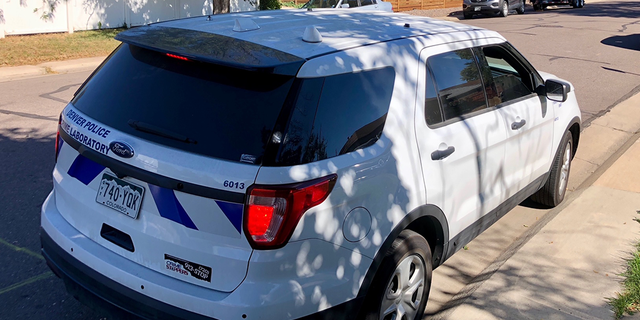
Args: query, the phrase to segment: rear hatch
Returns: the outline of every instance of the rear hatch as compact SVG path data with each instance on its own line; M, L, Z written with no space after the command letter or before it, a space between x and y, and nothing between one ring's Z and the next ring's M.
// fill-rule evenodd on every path
M295 57L271 49L242 51L242 44L232 38L233 46L220 46L208 53L198 48L202 35L191 31L158 29L165 37L153 38L153 31L142 38L140 30L121 36L124 42L83 86L61 115L59 151L54 176L56 206L63 217L85 236L118 254L158 272L194 284L225 292L233 291L244 279L252 249L243 232L242 219L246 190L255 180L269 137L293 83L295 71L301 64ZM159 39L167 39L178 43L164 43ZM209 42L211 47L220 42Z

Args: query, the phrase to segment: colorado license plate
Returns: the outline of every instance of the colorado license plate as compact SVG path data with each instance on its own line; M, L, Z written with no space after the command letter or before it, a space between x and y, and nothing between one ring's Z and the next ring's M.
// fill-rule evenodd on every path
M103 174L97 194L96 198L96 202L106 206L134 219L138 216L144 193L144 188L117 178L108 174Z

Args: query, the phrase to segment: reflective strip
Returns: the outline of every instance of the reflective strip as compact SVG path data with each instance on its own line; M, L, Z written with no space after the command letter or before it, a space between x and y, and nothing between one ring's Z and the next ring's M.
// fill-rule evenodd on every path
M243 204L232 203L220 201L215 201L218 206L240 234L241 232L242 222L243 208Z
M197 228L180 203L176 197L173 190L156 186L151 184L147 184L161 216L168 219L183 225L186 227L197 230Z
M83 184L87 185L97 177L106 167L91 160L87 158L82 155L78 155L70 167L68 171L68 175L77 179L83 183Z

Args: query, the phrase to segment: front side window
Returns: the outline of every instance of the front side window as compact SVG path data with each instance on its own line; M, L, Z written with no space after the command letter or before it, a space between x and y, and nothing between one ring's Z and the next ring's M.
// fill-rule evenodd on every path
M482 79L473 53L471 49L464 49L432 56L427 61L427 66L433 77L437 90L444 121L460 117L470 113L486 109L487 105Z
M338 2L338 0L310 0L301 8L335 8Z
M487 68L489 77L486 80L489 86L494 88L496 95L493 97L489 97L490 106L493 106L527 96L534 92L533 75L512 55L506 50L499 46L488 46L481 48L479 58L482 68Z

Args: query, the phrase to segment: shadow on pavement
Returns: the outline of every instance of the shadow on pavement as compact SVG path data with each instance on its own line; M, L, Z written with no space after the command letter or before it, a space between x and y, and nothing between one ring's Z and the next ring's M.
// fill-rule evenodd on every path
M539 11L527 10L525 14L536 13L554 13L590 17L603 17L626 18L636 18L640 17L640 1L626 1L606 2L590 3L589 0L585 0L585 6L582 8L573 8L570 6L559 6L556 8L550 8L544 11Z
M630 34L632 35L618 36L613 36L602 40L601 43L606 45L613 46L625 49L636 50L640 51L640 34Z
M23 249L36 254L40 254L40 206L52 187L52 171L54 163L54 146L55 136L46 130L23 128L0 128L0 190L2 194L0 198L0 243L0 266L0 283L2 287L0 291L0 319L55 319L78 320L118 319L109 315L108 319L102 310L93 310L82 305L66 292L62 281L54 276L45 276L49 269L43 259L37 259L19 250ZM41 278L32 276L42 274Z

